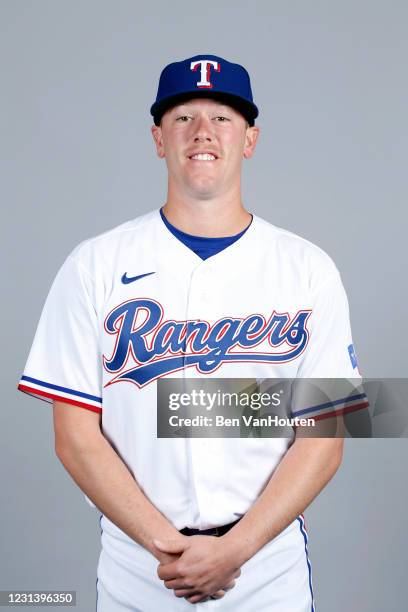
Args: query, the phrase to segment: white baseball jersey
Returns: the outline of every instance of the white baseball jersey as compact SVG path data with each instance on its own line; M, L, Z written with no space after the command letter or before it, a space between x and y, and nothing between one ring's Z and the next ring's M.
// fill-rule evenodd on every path
M283 378L288 377L359 377L350 330L348 304L339 273L330 257L313 244L254 215L248 230L232 245L203 261L171 233L157 209L79 245L67 258L50 289L19 389L52 402L53 398L101 413L103 431L134 476L146 496L179 530L185 526L203 529L232 522L245 513L254 503L294 439L269 438L255 439L213 438L157 439L156 386L159 377ZM138 546L104 516L104 548L113 557L118 554L115 541L127 546L121 555L129 555L129 545ZM307 416L321 415L328 408L311 406Z

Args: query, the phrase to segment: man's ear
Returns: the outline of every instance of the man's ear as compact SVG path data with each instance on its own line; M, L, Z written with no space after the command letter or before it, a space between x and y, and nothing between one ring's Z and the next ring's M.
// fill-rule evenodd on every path
M165 156L162 133L161 125L157 127L154 123L151 128L152 135L156 146L157 155L161 158L164 158Z
M246 159L250 158L253 155L259 135L260 131L259 126L253 126L246 129L245 144L243 155Z

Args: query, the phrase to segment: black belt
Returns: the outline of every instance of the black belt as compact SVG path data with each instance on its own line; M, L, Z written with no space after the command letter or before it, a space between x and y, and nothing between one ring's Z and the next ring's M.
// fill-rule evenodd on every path
M188 536L196 535L217 536L222 536L230 530L234 525L238 523L240 519L238 519L231 523L217 527L202 530L191 528L186 527L178 531L182 534Z

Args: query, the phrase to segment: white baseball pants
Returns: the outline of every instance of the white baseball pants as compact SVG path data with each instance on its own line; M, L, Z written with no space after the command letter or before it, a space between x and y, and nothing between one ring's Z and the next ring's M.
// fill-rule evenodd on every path
M266 545L252 558L241 567L241 575L236 580L236 585L221 599L192 604L183 598L177 598L172 590L167 589L157 575L158 561L142 547L130 540L126 541L112 536L112 533L102 532L102 549L97 570L97 612L194 612L218 610L225 612L303 612L315 612L312 584L311 568L307 547L307 534L305 529L303 516L300 516L277 537Z

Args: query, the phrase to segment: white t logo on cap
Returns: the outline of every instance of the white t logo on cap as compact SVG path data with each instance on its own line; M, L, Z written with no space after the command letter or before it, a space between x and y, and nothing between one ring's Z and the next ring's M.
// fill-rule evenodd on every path
M198 88L212 88L213 86L210 81L210 74L211 66L218 72L220 72L220 63L215 61L205 60L201 60L199 61L191 62L190 68L192 71L196 71L200 65L200 81L196 83Z

